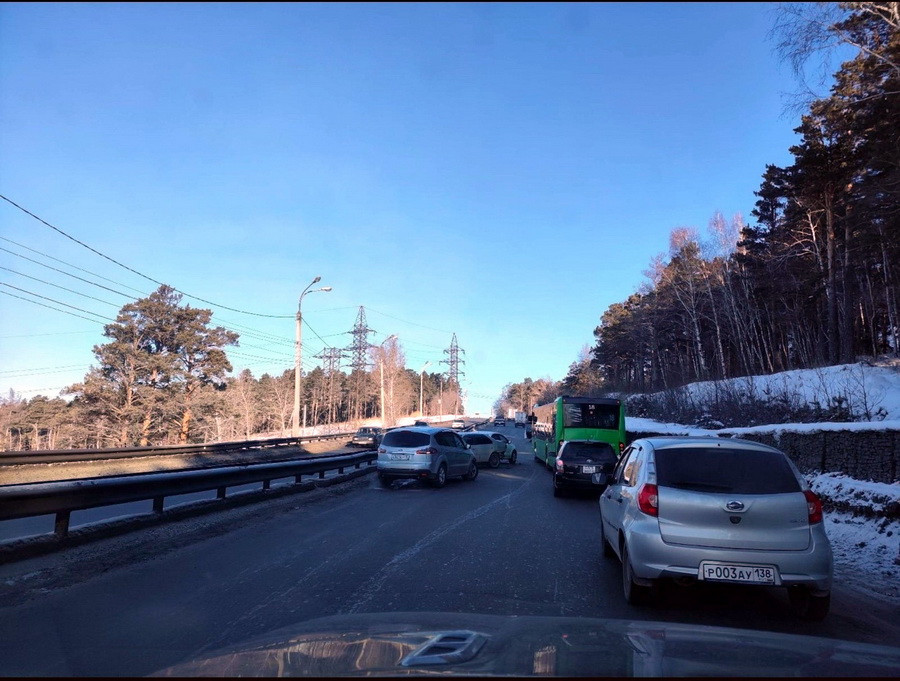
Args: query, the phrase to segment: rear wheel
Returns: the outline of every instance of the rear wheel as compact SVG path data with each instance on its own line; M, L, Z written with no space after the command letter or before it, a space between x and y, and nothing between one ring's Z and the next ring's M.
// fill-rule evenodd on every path
M645 605L649 603L651 599L651 587L640 585L635 582L635 578L631 564L627 546L623 544L622 551L623 590L626 601L632 605Z
M516 464L517 462L517 451L515 450L514 449L509 458L510 465L511 464Z
M793 586L788 588L788 592L789 598L792 608L797 615L803 619L813 621L822 621L828 614L830 607L830 591L822 595L816 595L810 592L808 588L801 586Z
M489 458L488 463L491 468L497 468L500 463L500 455L496 452L492 452Z
M564 496L564 491L559 485L556 478L556 475L554 475L553 480L553 493L554 497L560 497Z
M437 488L442 488L446 484L447 474L447 470L446 465L442 463L440 465L436 475L432 482L433 486Z
M468 481L473 481L477 478L478 474L478 468L475 461L471 461L468 472L462 477Z

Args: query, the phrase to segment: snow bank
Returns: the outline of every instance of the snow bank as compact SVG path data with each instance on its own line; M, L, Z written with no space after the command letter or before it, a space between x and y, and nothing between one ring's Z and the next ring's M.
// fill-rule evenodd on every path
M703 431L711 434L730 435L738 436L755 433L773 433L788 432L807 433L827 431L867 431L900 430L900 419L871 422L827 422L795 424L797 423L772 424L741 428L727 428L711 431Z
M697 403L713 403L723 391L736 392L747 399L770 400L781 399L791 403L802 403L811 407L819 406L826 407L835 399L842 398L858 418L869 420L900 420L900 363L896 360L886 360L873 365L863 362L810 369L794 370L768 375L749 376L715 381L707 381L688 384L678 389L686 392L689 398ZM658 391L647 396L653 398L664 394Z
M666 423L647 418L633 417L626 416L626 432L649 433L655 433L677 435L702 435L715 436L718 431L710 430L673 423Z
M824 516L825 528L834 553L835 579L856 589L900 605L900 518L873 518L850 511L826 511ZM856 480L840 473L823 473L806 477L812 490L831 505L847 508L869 507L875 510L883 510L885 504L900 501L900 483L893 484Z

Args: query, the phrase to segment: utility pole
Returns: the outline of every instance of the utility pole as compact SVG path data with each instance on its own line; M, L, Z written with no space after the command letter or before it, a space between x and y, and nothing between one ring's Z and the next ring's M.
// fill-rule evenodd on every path
M383 340L379 347L380 390L380 412L382 427L386 427L385 416L385 403L384 380L384 344L396 338L396 334L392 334Z
M302 371L302 301L304 296L309 292L330 292L333 288L329 286L309 291L310 288L321 280L321 276L316 276L314 280L304 289L299 298L296 319L295 364L295 375L294 398L292 417L292 437L298 437L300 433L300 390Z
M419 410L420 416L424 416L423 403L423 389L424 371L427 367L431 365L431 361L427 361L422 367L420 371L420 393Z

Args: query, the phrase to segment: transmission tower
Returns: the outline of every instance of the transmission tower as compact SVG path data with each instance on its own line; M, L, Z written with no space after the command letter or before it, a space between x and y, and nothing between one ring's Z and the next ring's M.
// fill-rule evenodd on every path
M341 348L331 347L327 347L314 357L322 359L323 370L327 381L325 388L325 403L327 411L327 417L328 423L334 423L338 407L335 392L335 374L339 373L341 360L344 356L344 352Z
M444 350L443 353L448 355L448 359L442 360L440 363L448 365L447 375L448 381L454 388L454 413L458 413L459 409L458 399L460 391L459 377L465 373L459 367L466 362L458 356L465 351L458 346L456 334L453 333L450 348Z
M343 349L334 347L326 347L318 354L313 357L322 359L322 367L326 377L339 371L341 360L345 355Z
M459 377L466 373L460 369L460 364L465 364L465 360L460 359L459 354L465 352L458 344L455 332L452 337L450 348L444 350L443 352L448 355L448 359L441 360L441 364L448 364L447 376L449 381L459 386Z
M368 341L368 334L375 331L367 326L364 307L360 306L355 325L350 332L353 339L347 350L350 355L350 362L351 372L355 374L354 387L354 393L351 399L351 418L360 418L365 397L363 393L366 379L365 372L369 365L367 355L371 345Z

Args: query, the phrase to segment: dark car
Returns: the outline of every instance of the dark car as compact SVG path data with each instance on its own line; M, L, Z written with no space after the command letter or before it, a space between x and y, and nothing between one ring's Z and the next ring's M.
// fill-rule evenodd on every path
M427 427L430 425L426 422L421 420L416 420L413 425L417 427Z
M362 446L377 447L380 443L383 433L383 429L376 427L360 427L349 443L356 446Z
M497 426L505 426L506 424L506 419L503 417L499 417L499 416L494 419L494 425Z
M601 492L604 486L595 482L594 474L613 474L618 458L612 446L606 442L573 440L562 443L557 457L553 478L553 488L554 496L560 496L567 490L581 489Z

